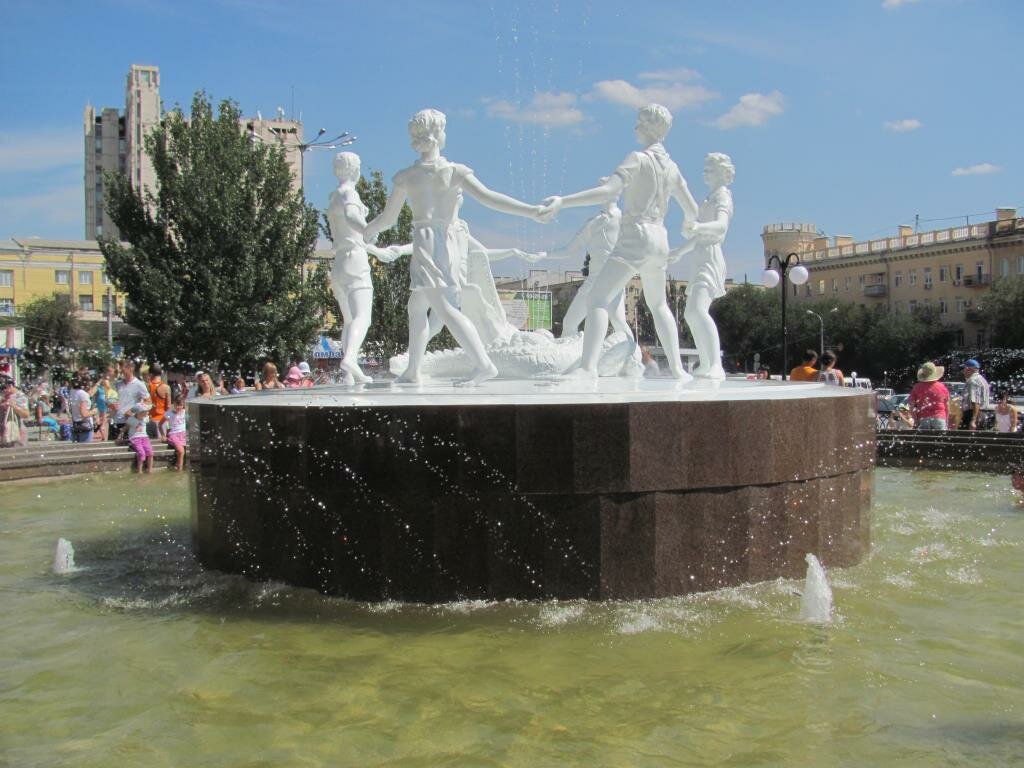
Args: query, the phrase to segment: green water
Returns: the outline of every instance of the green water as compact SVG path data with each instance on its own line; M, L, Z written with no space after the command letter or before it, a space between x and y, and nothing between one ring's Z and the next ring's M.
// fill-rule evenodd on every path
M820 627L797 623L799 582L782 581L678 599L628 603L466 603L437 607L354 604L301 590L200 571L190 556L187 481L180 475L108 475L0 489L0 766L557 766L873 766L1020 765L1024 758L1024 518L1004 476L878 470L871 557L856 568L830 572L838 614L834 626ZM74 543L79 571L62 577L50 574L54 545L61 535Z

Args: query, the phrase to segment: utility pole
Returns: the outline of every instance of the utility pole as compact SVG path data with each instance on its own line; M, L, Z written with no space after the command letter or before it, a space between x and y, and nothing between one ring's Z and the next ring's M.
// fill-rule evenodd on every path
M112 328L113 306L113 297L112 286L107 286L107 305L106 309L107 321L107 344L112 347Z

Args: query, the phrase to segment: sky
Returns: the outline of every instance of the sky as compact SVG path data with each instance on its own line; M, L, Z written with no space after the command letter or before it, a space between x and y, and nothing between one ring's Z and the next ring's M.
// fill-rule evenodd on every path
M388 178L415 160L405 130L412 113L429 106L448 114L447 158L470 166L487 186L531 202L592 186L634 149L635 108L652 100L669 107L676 121L665 144L699 202L707 192L700 174L706 152L726 152L736 165L735 217L724 248L730 277L760 281L763 225L780 222L812 222L822 233L866 239L890 235L919 216L922 231L993 217L996 206L1024 207L1021 179L1022 77L1019 36L1024 10L1020 0L885 0L742 2L535 0L441 0L377 3L261 0L137 0L18 3L6 0L0 8L6 35L0 50L0 237L78 239L84 236L82 111L86 104L124 108L124 79L132 63L159 65L164 108L189 104L195 91L236 101L246 114L272 115L278 107L304 122L305 134L351 132L365 172L378 168ZM562 246L595 209L568 210L546 226L492 212L471 200L462 212L477 237L488 246L547 250ZM305 188L309 202L323 208L334 185L330 151L309 150L305 164ZM495 264L496 274L517 275L531 267L514 261ZM668 218L671 244L681 243L678 208ZM550 259L532 268L575 269L581 265Z

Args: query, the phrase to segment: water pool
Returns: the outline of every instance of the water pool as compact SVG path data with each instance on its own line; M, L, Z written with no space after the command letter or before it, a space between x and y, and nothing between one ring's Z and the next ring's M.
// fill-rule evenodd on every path
M638 602L458 603L435 607L353 603L286 586L201 571L190 555L187 478L167 473L141 477L119 474L3 486L0 516L0 765L26 766L555 766L752 766L1009 765L1024 759L1024 515L1003 476L878 469L870 556L858 567L830 572L838 614L834 625L823 627L798 623L799 582L777 581L681 598ZM49 571L58 536L73 541L80 570L61 577Z

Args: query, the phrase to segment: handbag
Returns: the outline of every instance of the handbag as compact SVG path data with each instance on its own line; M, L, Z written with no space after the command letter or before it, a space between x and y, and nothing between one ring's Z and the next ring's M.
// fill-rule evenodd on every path
M10 445L20 442L21 438L21 424L19 418L12 405L5 406L2 437L0 437L0 441L5 445Z

